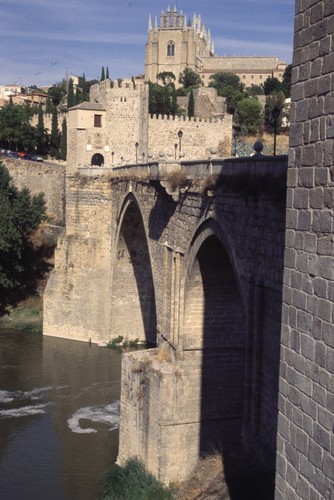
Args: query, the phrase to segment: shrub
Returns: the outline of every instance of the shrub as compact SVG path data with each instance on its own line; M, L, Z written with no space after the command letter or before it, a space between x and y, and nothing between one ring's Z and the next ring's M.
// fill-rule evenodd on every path
M105 473L101 479L99 487L99 498L106 500L172 500L173 496L172 491L161 483L151 474L146 471L144 466L137 458L131 458L126 463L123 468L115 464Z
M181 188L186 186L188 182L186 173L181 171L175 171L168 175L168 180L170 184L170 188L174 191L178 188Z

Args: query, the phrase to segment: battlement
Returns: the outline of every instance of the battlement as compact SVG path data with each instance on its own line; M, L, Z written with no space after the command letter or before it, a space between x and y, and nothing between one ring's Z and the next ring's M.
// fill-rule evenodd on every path
M108 79L95 84L91 87L90 92L90 101L102 102L111 91L117 94L123 92L126 90L135 93L142 91L148 91L148 85L142 80L128 79L124 79L114 80Z
M150 119L152 122L156 120L161 121L161 120L178 122L183 123L187 123L191 122L198 123L215 123L222 124L226 122L226 118L220 119L222 118L210 118L190 117L190 118L186 116L168 115L164 115L158 114L160 115L152 114L154 115L150 115Z

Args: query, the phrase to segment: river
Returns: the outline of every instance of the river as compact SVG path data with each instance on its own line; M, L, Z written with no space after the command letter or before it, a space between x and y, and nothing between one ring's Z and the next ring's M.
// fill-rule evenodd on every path
M0 336L0 500L94 500L97 496L98 480L107 467L114 463L117 457L118 441L121 352L84 343L42 336L42 334L2 330Z

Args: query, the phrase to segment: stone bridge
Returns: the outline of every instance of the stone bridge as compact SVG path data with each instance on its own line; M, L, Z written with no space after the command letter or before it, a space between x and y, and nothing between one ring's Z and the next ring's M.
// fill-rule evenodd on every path
M274 469L276 432L282 284L285 220L286 157L267 158L260 156L244 159L171 162L166 161L118 168L79 168L77 174L66 176L66 230L58 241L55 267L47 286L44 302L44 334L104 344L120 335L129 340L145 340L153 348L127 354L123 358L119 463L134 455L141 457L149 470L164 481L185 479L193 469L199 457L214 445L227 449L241 439L257 455Z

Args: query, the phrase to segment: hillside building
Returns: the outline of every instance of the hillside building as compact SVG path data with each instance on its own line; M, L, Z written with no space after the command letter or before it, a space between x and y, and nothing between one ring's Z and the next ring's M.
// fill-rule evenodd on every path
M173 72L176 77L176 82L178 86L178 77L186 68L190 68L200 75L203 83L206 87L212 75L223 72L229 72L238 75L242 83L248 88L253 84L260 85L269 77L275 77L282 81L283 74L287 64L278 57L264 57L216 56L214 50L214 43L211 37L211 33L202 22L201 16L194 15L192 20L174 7L173 12L169 7L166 13L161 12L159 25L156 17L153 25L151 15L149 19L145 61L145 79L156 83L158 74L165 71Z

